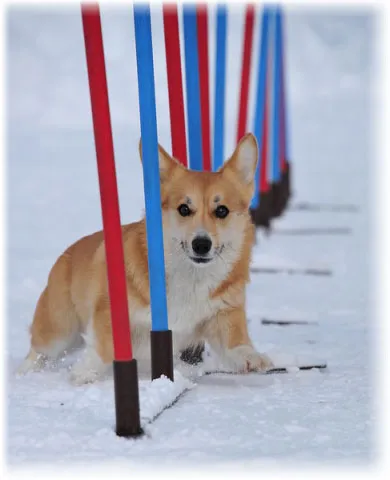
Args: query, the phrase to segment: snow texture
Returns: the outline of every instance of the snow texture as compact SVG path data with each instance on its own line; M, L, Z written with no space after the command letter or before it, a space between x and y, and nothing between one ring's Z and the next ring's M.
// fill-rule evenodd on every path
M101 216L82 28L79 7L41 7L9 7L7 17L7 210L7 389L7 462L12 468L33 463L48 464L90 463L107 460L151 466L200 464L261 460L276 466L309 462L346 465L371 462L377 451L375 440L375 366L372 343L376 327L372 312L370 240L370 195L375 67L372 56L375 42L374 13L369 10L286 8L286 32L289 156L291 160L294 201L356 204L360 211L347 213L289 211L274 223L275 234L268 237L259 232L252 265L270 267L331 268L331 277L252 274L246 299L251 338L258 349L267 353L278 363L291 367L286 375L203 375L207 365L198 369L177 365L174 384L163 378L151 383L146 373L140 376L141 417L148 435L138 441L119 439L114 432L114 401L112 375L93 385L74 387L68 381L68 369L78 353L41 372L17 378L13 372L29 349L28 329L35 305L54 260L69 244L84 235L101 229ZM132 8L105 5L101 7L122 223L138 220L144 207L141 165L138 156L139 122ZM228 69L225 157L234 149L244 11L243 6L229 6ZM152 17L159 140L169 151L171 145L161 9L155 8ZM278 228L347 227L352 231L344 235L277 235ZM286 326L261 325L262 318L305 320L315 324ZM296 365L305 361L328 361L327 371L297 371ZM210 37L210 66L213 79L214 36ZM149 421L179 395L179 400L153 421ZM215 6L211 6L210 33L215 31Z

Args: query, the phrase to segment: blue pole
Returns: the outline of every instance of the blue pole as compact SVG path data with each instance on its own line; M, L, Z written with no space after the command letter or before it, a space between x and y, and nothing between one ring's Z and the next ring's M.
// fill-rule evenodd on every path
M214 133L213 156L213 171L217 170L223 165L224 159L224 130L225 108L226 73L226 40L227 18L227 9L225 5L217 5L216 28L216 55L215 78L214 120Z
M281 6L278 9L278 20L280 24L280 34L281 64L281 74L283 106L283 118L280 120L283 122L284 130L285 154L285 158L292 162L289 153L288 122L286 102L286 87L285 74L286 70L285 65L285 42L284 17Z
M263 7L261 15L261 33L259 37L259 56L258 69L256 93L256 99L254 121L253 132L258 143L259 157L255 175L255 191L252 199L251 206L252 209L256 209L259 203L260 187L260 180L262 142L268 140L267 138L263 139L262 136L263 132L264 112L265 103L267 70L269 46L269 27L270 7Z
M188 133L189 155L189 167L194 170L202 171L203 167L202 150L202 141L201 122L200 99L199 72L198 53L197 30L197 23L196 10L194 5L183 5L184 48L185 54L186 90L187 106L187 119Z
M278 14L277 9L273 9L273 81L272 116L272 141L270 179L273 184L280 180L280 143L279 139L280 129L280 109L281 63L281 40L280 21L278 21Z
M161 204L157 130L156 107L154 83L153 55L152 44L150 9L149 5L136 4L134 8L134 17L138 83L141 132L145 205L146 213L146 222L151 309L152 325L152 331L164 331L168 330L165 276Z

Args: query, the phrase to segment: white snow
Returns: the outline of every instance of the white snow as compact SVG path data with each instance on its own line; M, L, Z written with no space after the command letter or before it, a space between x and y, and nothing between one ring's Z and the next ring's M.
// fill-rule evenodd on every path
M101 229L101 214L80 13L77 4L62 9L41 5L37 7L9 7L7 19L7 243L6 310L7 406L6 458L9 466L99 464L104 460L129 468L130 462L143 467L199 466L241 461L248 465L257 460L276 467L291 465L364 465L374 460L378 452L375 435L378 426L375 377L380 366L375 361L374 341L378 330L373 311L371 248L371 219L372 107L375 72L372 58L375 34L373 13L368 10L318 10L287 8L286 24L290 153L293 167L294 201L356 204L361 209L355 213L316 213L287 211L284 217L274 222L274 229L344 227L353 229L350 235L259 235L252 262L257 266L312 267L332 269L332 277L252 274L248 292L247 311L251 336L257 348L270 354L276 363L289 366L289 373L277 375L203 375L205 368L178 367L174 386L166 378L152 382L141 374L140 387L141 416L148 435L141 440L129 441L114 436L114 403L112 376L94 385L75 387L68 383L68 368L74 356L45 371L17 379L13 372L28 350L28 329L39 293L56 258L69 244L85 234ZM141 168L138 156L139 125L132 9L103 5L102 14L122 223L138 220L144 207ZM229 22L229 70L227 98L226 155L231 152L234 142L243 7L234 5ZM161 11L156 7L153 15L159 141L170 150L170 133ZM262 326L261 318L309 320L315 325ZM328 361L328 371L296 371L296 365L309 360ZM147 423L186 388L179 400L151 423ZM213 6L210 30L215 19Z

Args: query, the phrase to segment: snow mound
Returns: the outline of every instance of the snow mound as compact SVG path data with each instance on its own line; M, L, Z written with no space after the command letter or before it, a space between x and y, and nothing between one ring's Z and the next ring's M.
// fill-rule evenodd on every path
M164 410L174 404L185 391L195 386L189 379L185 377L177 370L174 371L174 382L163 376L150 382L140 382L140 407L141 425L143 426L152 421Z

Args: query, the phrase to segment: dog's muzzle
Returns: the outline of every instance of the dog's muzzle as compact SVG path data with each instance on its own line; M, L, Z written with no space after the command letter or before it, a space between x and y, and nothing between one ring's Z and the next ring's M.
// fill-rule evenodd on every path
M207 236L203 235L201 236L197 236L193 239L191 244L192 248L193 256L191 256L191 260L196 263L208 263L214 258L209 255L212 247L212 240Z

